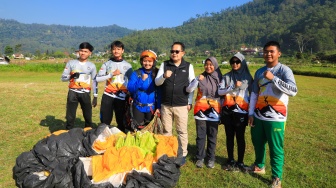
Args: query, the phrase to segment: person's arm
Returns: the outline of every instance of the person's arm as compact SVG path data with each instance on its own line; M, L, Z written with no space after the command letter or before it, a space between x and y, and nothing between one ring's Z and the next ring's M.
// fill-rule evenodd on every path
M195 75L193 66L191 63L189 66L189 82L191 82L195 79ZM193 101L194 91L190 91L192 92L189 92L188 99L188 105L190 105L190 109L189 110L191 109Z
M244 80L241 82L241 86L238 87L238 89L243 90L247 89L249 85L248 82L248 80Z
M135 94L138 89L140 85L140 84L138 83L142 81L141 77L139 78L136 71L134 71L131 75L127 87L128 91L131 93L132 97L134 93Z
M252 83L251 90L252 90L250 96L249 106L248 113L249 118L248 119L248 125L252 127L254 127L254 112L256 104L258 99L259 91L260 88L259 88L257 76L258 74L258 69L254 76L254 82Z
M93 93L92 106L95 107L97 106L98 89L98 82L96 80L97 73L95 64L92 63L93 66L92 67L91 75L92 81L92 87Z
M155 85L158 86L162 85L164 83L165 79L163 76L164 74L164 61L160 66L159 70L155 79Z
M292 70L288 68L289 69L286 69L283 78L284 76L284 80L282 80L278 77L274 75L272 81L277 88L284 93L290 96L295 96L297 93L297 88L296 84Z
M218 94L221 96L225 95L233 91L234 91L235 87L234 89L234 86L230 85L232 86L228 86L226 87L220 86L219 91L218 89Z
M248 125L252 127L254 127L254 112L257 101L258 96L257 95L256 93L252 92L250 96L250 100L249 104L248 115L249 119L248 117Z
M226 80L224 75L220 84L219 83L218 95L222 96L232 92L235 91L239 90L239 88L235 88L235 86L233 84L226 86L227 85Z
M98 84L96 80L97 73L96 68L96 66L92 63L93 64L91 73L92 83L93 96L96 97L98 96Z
M156 96L155 94L156 99L155 97L156 109L162 110L161 109L161 102L162 92L161 87L157 86L153 86L155 87Z
M65 67L61 77L61 81L65 82L70 80L70 75L71 69L70 62L68 62Z
M193 80L192 80L188 87L187 86L186 90L188 93L192 92L197 88L199 81L199 77L197 77Z
M113 76L111 73L105 74L107 73L106 70L107 72L106 67L106 63L104 63L101 67L96 77L96 81L98 82L102 82L105 81Z

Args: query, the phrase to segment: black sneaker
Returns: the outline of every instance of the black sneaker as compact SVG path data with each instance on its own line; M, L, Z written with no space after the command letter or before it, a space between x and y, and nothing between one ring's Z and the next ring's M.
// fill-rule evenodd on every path
M233 160L228 160L222 167L223 170L230 171L235 171L235 166L236 162Z
M237 166L238 170L245 173L248 172L248 166L244 165L244 163L236 163L236 168Z

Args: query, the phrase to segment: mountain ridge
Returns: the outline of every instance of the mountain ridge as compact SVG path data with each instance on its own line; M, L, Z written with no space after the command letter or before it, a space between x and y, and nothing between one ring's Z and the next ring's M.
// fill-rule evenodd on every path
M37 51L45 52L46 50L53 51L57 50L72 51L77 48L80 42L87 41L93 44L96 50L101 51L107 50L109 45L113 40L118 39L122 40L125 45L125 52L140 52L146 49L151 49L159 54L168 52L171 44L176 41L180 41L185 43L188 54L193 55L204 54L204 51L210 51L212 55L224 54L228 51L238 49L243 46L250 48L263 46L264 43L270 40L276 40L280 42L283 51L287 52L316 53L320 53L332 49L336 49L336 13L336 4L334 0L255 0L234 8L228 8L216 13L206 13L185 21L182 25L171 28L164 28L148 29L139 31L129 29L115 25L98 27L74 26L35 24L22 24L16 21L0 19L0 49L4 49L6 45L14 46L18 44L22 44L22 51L33 53Z

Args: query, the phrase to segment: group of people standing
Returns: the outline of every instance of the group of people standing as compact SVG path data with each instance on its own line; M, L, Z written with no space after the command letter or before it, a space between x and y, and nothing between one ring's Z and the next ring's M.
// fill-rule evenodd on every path
M133 120L140 129L146 126L156 114L160 114L163 127L163 133L168 136L173 135L173 125L175 125L179 143L181 166L185 165L188 152L188 114L193 106L194 91L198 90L194 104L194 115L197 136L196 141L197 149L195 165L201 169L205 163L208 168L214 168L218 128L219 124L224 124L226 136L227 162L222 166L223 170L250 172L261 174L265 173L266 142L269 144L272 172L272 187L281 187L282 171L284 160L284 152L283 148L285 124L287 117L288 96L296 96L297 89L294 77L290 68L280 63L279 59L281 52L279 43L275 41L267 42L263 49L263 54L266 65L256 71L253 79L244 56L238 53L230 58L231 71L223 75L215 57L208 57L204 63L204 71L196 77L192 64L184 60L185 50L184 44L180 42L173 43L170 52L170 59L161 63L160 67L156 69L157 57L156 53L150 50L143 51L140 55L141 68L133 71L132 66L122 58L124 47L123 43L115 40L111 45L112 58L102 65L97 74L95 65L87 60L94 48L86 42L79 45L79 59L68 61L62 75L62 81L69 81L69 87L66 111L66 129L73 129L78 102L82 109L86 127L92 127L92 107L96 107L98 91L96 82L106 82L104 93L101 100L100 117L100 122L110 125L113 117L113 111L116 117L117 127L122 131L128 131L124 124L125 112L128 96L132 98L132 110ZM244 164L245 144L245 131L247 125L251 126L251 135L256 157L255 162L249 167ZM236 161L234 157L234 141L236 137L238 156ZM93 98L92 103L90 98L91 84L93 92Z

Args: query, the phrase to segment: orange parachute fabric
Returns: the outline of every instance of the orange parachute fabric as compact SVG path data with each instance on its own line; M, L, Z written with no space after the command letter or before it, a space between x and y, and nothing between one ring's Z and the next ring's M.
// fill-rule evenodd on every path
M177 156L178 146L178 141L176 137L174 136L155 135L154 135L154 136L158 141L159 139L156 149L156 156L155 160L158 161L158 160L162 155L167 154L168 157L175 157Z
M107 179L113 175L119 173L126 172L130 171L134 169L139 170L146 166L147 168L152 163L153 157L149 156L145 158L144 153L140 147L134 146L124 146L117 150L115 147L109 147L103 155L92 156L93 173L92 177L93 177L94 182L99 182Z

